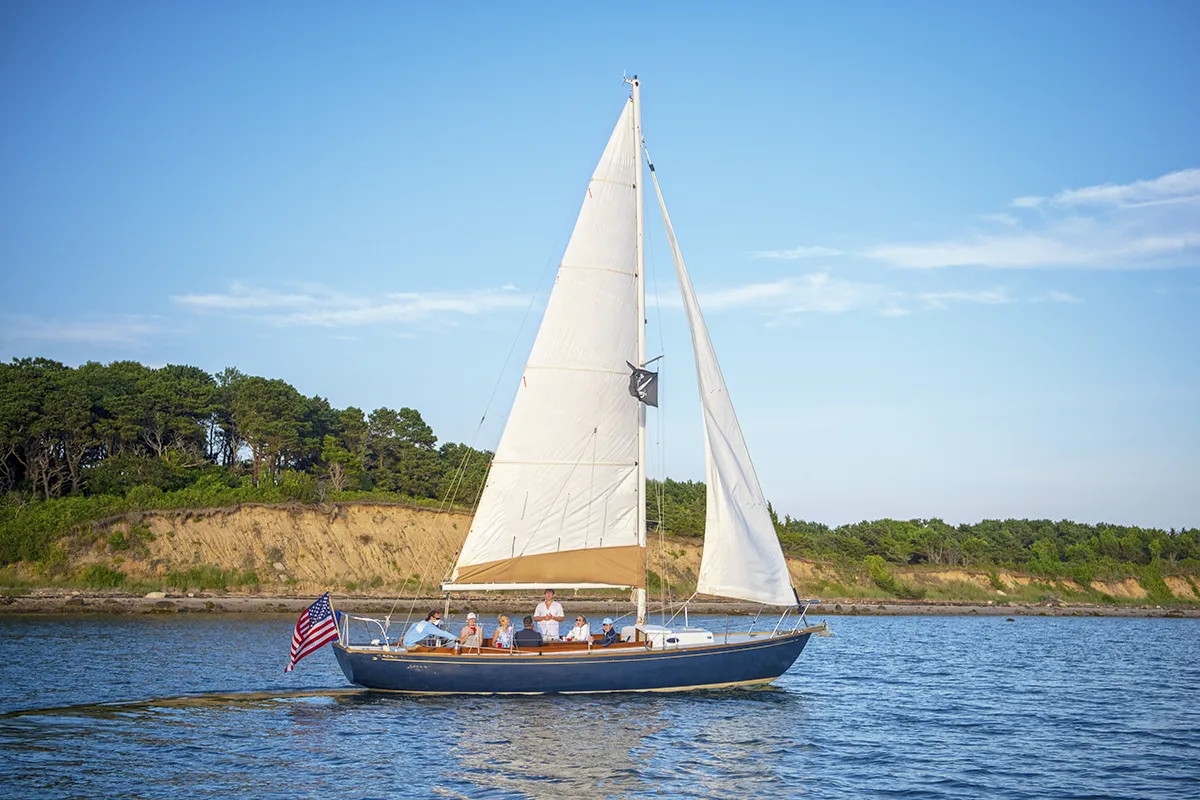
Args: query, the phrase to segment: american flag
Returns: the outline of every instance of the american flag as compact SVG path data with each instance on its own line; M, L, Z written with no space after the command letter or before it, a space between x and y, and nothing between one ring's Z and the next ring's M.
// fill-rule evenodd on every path
M334 619L328 592L303 612L296 625L292 641L290 662L284 672L291 672L299 660L339 637Z

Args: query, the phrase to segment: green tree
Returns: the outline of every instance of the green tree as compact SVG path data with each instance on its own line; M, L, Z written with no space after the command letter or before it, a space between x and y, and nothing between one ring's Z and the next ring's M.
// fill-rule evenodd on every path
M168 365L160 369L151 371L139 381L139 389L144 399L144 419L140 438L158 458L165 458L169 451L185 454L196 464L207 461L207 423L214 413L217 396L216 382L211 375L195 367L176 365Z
M209 432L209 451L216 461L228 467L236 467L240 462L240 454L245 440L234 419L233 408L239 385L248 377L235 367L227 367L215 376L217 386L216 401L212 416L208 422Z
M441 479L437 491L437 497L448 504L460 504L472 507L476 505L489 469L493 455L490 451L480 451L461 443L446 443L439 449Z
M337 437L327 434L324 439L321 457L326 466L328 476L333 490L339 492L344 491L352 485L356 485L362 474L361 464L355 456L339 442Z
M149 419L149 399L145 392L145 382L153 372L139 363L131 361L119 361L105 365L91 361L78 368L77 374L90 388L95 405L91 411L94 430L101 449L100 457L117 456L127 452L138 453L143 450L143 438Z
M1062 574L1062 564L1057 545L1054 541L1048 538L1041 538L1034 542L1031 548L1032 556L1028 561L1029 571L1049 576L1056 576Z
M304 399L293 387L281 380L270 380L258 377L246 377L236 381L233 386L230 408L233 425L249 447L251 456L251 478L253 485L258 486L265 476L273 484L277 476L296 456L306 429L305 417L306 405Z
M64 369L63 365L43 359L26 359L13 359L11 364L0 363L0 482L0 490L11 491L26 481L35 482L30 469L32 459L41 446L40 419L46 396L50 390L51 375L55 372Z
M381 488L417 497L436 497L442 473L442 463L435 448L436 437L417 411L410 408L403 408L398 411L381 407L372 412L368 418L368 455L375 484Z

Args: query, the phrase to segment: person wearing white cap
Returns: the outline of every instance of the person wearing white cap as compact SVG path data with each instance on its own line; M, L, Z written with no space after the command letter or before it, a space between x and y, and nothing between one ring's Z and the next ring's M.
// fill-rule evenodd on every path
M603 632L600 640L595 644L606 647L616 643L620 640L618 632L614 627L612 618L604 618L602 625Z
M466 620L466 624L462 629L459 636L459 641L462 647L467 648L473 648L477 649L481 647L483 638L482 631L477 622L477 616L475 612L468 612Z

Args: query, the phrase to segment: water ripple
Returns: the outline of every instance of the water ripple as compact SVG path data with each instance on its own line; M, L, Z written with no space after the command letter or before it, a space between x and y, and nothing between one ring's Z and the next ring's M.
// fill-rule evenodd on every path
M685 694L493 698L407 697L348 688L329 653L308 658L296 673L282 675L292 621L279 617L0 619L0 673L7 691L0 701L0 790L12 797L377 797L422 796L451 798L724 797L752 794L812 798L1179 798L1200 797L1200 621L1025 617L1012 624L989 618L845 618L834 620L835 639L815 639L796 666L769 690Z

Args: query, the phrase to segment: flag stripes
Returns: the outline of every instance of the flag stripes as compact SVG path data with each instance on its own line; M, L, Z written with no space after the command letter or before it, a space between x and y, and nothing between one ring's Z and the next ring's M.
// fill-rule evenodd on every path
M292 671L299 660L338 638L338 631L333 615L328 593L326 593L302 613L295 627L291 646L290 661L283 671L288 672Z

